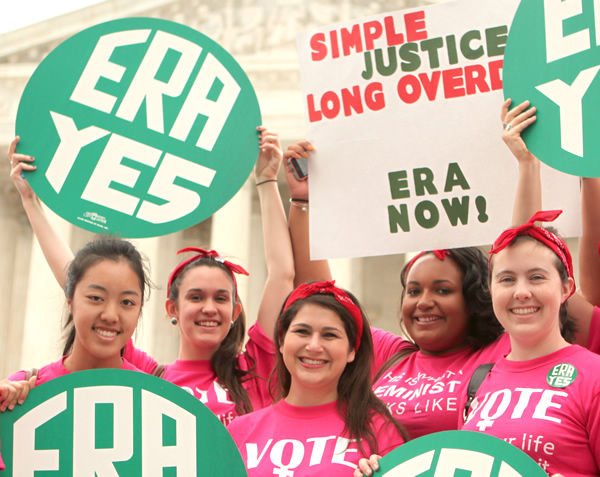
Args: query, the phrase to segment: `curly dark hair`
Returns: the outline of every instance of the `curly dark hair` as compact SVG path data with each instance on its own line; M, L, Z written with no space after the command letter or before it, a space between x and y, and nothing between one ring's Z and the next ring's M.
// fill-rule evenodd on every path
M445 260L449 259L458 265L462 275L462 292L469 316L467 326L467 344L476 350L482 348L496 340L504 331L502 326L497 319L493 311L492 303L487 280L488 270L488 263L487 259L481 250L475 247L466 247L462 248L449 249L449 254L446 255ZM402 269L400 278L403 288L401 304L404 300L406 285L406 276L409 263Z
M559 312L559 322L561 334L564 339L571 344L575 343L575 335L577 331L577 325L573 318L569 315L567 308L567 301L561 305ZM554 262L560 277L562 283L568 283L568 272L565 266L558 256L554 253ZM531 241L535 242L541 246L547 246L529 235L518 235L507 247L512 247L520 242L527 241ZM491 284L492 272L494 258L494 254L491 255L488 276L488 284ZM562 239L554 227L542 227L558 237Z

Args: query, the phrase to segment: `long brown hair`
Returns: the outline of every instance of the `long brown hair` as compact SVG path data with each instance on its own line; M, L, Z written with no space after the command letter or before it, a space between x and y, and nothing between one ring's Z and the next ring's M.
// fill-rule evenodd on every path
M254 378L262 379L251 372L254 366L248 372L239 368L237 356L242 353L246 331L246 323L245 314L242 306L241 311L235 323L212 356L210 362L219 382L228 392L236 406L237 412L242 415L253 411L253 407L242 383L246 380ZM231 273L228 268L212 257L203 257L189 263L172 282L168 298L176 304L179 297L179 288L184 276L190 269L201 266L218 268L231 278L233 289L232 297L241 305Z
M345 423L344 432L352 439L356 439L360 452L364 454L363 439L372 453L379 453L376 433L370 422L373 415L379 414L408 441L408 434L402 425L392 417L384 403L374 395L371 385L371 365L373 358L373 344L369 322L361 306L352 294L344 290L361 311L363 322L363 329L359 348L355 350L355 359L347 364L338 382L337 389L338 396L337 403L338 411ZM296 315L303 306L309 303L334 311L341 319L350 343L356 343L357 326L349 311L330 294L315 294L296 301L281 313L277 321L275 343L277 361L275 372L277 377L276 390L279 399L286 397L290 389L292 377L285 365L280 350L291 323Z

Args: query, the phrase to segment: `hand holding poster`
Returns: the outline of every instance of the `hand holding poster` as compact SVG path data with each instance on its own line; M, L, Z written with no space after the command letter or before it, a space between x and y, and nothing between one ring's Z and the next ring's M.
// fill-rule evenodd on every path
M213 214L239 190L252 170L258 151L256 128L261 122L257 98L247 76L231 56L215 42L189 27L164 20L145 18L128 18L96 25L69 38L48 55L36 70L27 85L19 106L16 129L21 138L18 152L35 157L36 171L27 174L27 179L42 201L68 221L93 232L118 233L127 237L148 237L164 235L192 226Z
M301 33L297 38L308 127L308 138L317 150L310 164L311 222L311 254L313 259L381 255L429 249L488 244L505 228L509 226L517 176L517 164L501 141L502 68L504 49L511 21L518 4L518 0L460 0L417 9L389 13ZM544 207L566 210L558 226L565 235L579 235L578 181L544 167Z

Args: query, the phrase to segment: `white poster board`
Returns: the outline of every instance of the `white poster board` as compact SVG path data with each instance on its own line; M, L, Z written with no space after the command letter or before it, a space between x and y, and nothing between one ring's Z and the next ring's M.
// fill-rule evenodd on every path
M510 224L517 179L517 162L501 140L502 64L508 30L519 0L461 0L420 8L388 13L299 33L297 39L307 125L307 138L316 149L310 161L311 237L312 259L355 257L392 254L431 249L490 244ZM555 224L565 236L580 235L579 190L578 179L542 166L544 209L561 209L565 212Z

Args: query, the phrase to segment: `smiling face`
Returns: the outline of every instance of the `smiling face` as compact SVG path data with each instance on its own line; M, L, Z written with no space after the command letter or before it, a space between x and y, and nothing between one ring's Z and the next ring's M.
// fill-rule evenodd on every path
M462 348L466 345L467 327L469 315L462 291L463 282L461 270L453 260L447 257L442 261L432 254L426 254L417 260L411 267L406 278L406 284L402 306L402 316L404 325L412 340L420 347L422 352L428 354L440 354Z
M181 342L179 359L210 359L230 331L232 324L237 318L241 310L241 306L234 303L233 283L231 277L223 270L217 267L203 266L197 266L185 271L179 285L177 301L167 300L166 308L169 315L177 318L180 326Z
M75 287L73 297L67 301L76 332L72 353L63 363L71 371L99 368L119 368L122 363L120 352L133 334L140 314L142 302L142 292L138 276L126 261L103 260L88 268Z
M492 262L490 286L494 310L497 317L511 337L512 353L523 356L527 355L527 359L548 354L559 349L566 343L561 336L559 320L560 305L568 298L572 285L571 278L566 284L561 280L556 264L557 258L552 250L534 240L522 240L496 254Z
M284 363L291 376L291 383L289 392L286 398L287 403L298 405L315 405L331 402L337 399L337 388L339 380L347 364L355 359L355 353L350 344L343 322L335 311L312 303L307 303L301 307L291 322L280 348Z

